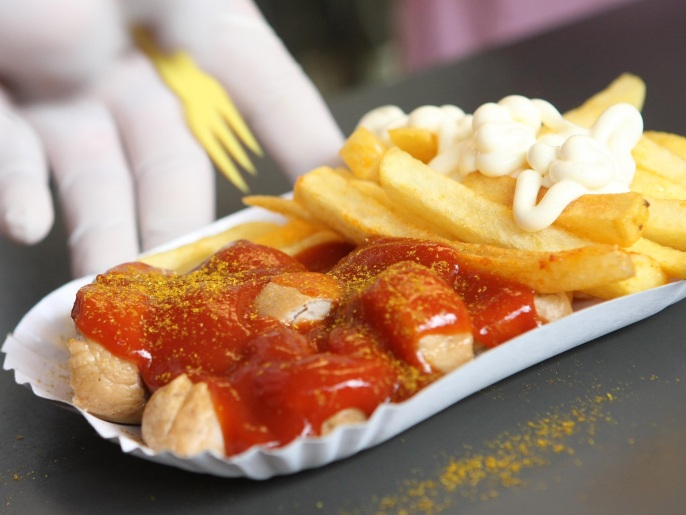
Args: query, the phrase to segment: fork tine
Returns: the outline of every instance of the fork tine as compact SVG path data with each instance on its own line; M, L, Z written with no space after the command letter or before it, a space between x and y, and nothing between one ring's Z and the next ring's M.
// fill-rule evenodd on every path
M204 144L205 148L215 165L235 187L239 189L243 193L249 193L249 187L231 160L220 145L205 142Z
M247 171L253 175L256 173L254 166L248 155L243 148L231 129L226 123L224 119L217 117L210 125L211 131L232 157Z
M228 94L219 82L199 69L190 55L182 51L165 54L158 49L149 33L141 29L136 29L133 34L139 47L149 58L163 80L182 102L189 128L216 166L233 185L246 194L249 189L233 160L250 174L256 175L255 167L245 150L244 146L257 155L262 155L262 150Z
M239 112L236 108L230 96L222 89L224 100L217 105L220 113L233 130L250 150L257 155L261 156L263 153L261 148Z
M219 81L196 68L192 60L188 59L183 61L183 73L188 76L193 76L193 80L198 83L197 89L211 92L211 97L215 100L214 107L225 120L229 127L237 134L239 138L251 151L257 155L262 155L262 151L260 146L252 134L244 119L236 107L232 99L226 90Z
M200 120L201 126L191 120L190 124L194 133L214 164L232 184L242 192L247 194L250 189L233 162L227 155L224 147L219 142L212 131L204 125L204 121Z

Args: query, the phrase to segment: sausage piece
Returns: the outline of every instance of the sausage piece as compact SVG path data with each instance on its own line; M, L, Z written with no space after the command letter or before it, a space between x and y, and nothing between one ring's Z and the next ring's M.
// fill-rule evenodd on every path
M222 429L214 407L209 389L205 382L193 383L184 373L156 391L151 397L144 410L141 429L144 442L156 452L171 451L183 457L187 457L209 451L222 455L225 451Z
M350 425L362 423L367 420L367 416L362 410L355 408L347 408L338 412L324 421L321 426L320 431L321 436L325 436L333 432L340 427Z
M139 423L146 401L147 393L136 365L113 354L100 344L87 338L71 340L68 345L70 356L68 363L70 374L74 405L100 418L117 423Z
M287 325L297 325L304 322L315 322L325 319L330 313L332 308L339 300L341 296L341 289L337 281L329 275L313 272L303 272L301 273L288 273L276 276L265 286L255 300L255 308L258 315L273 317Z
M359 294L365 319L383 338L390 349L409 364L416 366L425 372L437 371L445 373L455 369L473 358L473 338L471 324L467 309L461 298L447 283L431 270L417 263L406 261L394 264L378 275L374 281Z

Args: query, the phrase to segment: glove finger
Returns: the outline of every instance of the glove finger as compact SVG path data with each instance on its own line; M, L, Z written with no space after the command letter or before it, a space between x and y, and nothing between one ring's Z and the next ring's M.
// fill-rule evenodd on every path
M0 1L0 73L7 84L14 87L13 94L26 100L40 98L57 98L82 88L105 70L116 57L129 43L116 0L22 0L18 1Z
M141 55L136 53L128 56L108 79L101 91L116 119L129 159L136 182L140 229L143 248L148 249L209 223L215 218L215 183L213 169L207 156L188 129L179 102L161 81L149 62Z
M207 30L222 4L222 0L118 0L126 19L132 24L144 26L150 30L160 48L167 51L184 50L189 48L191 44L198 45L206 43Z
M35 105L26 111L31 122L44 142L69 234L68 242L72 258L72 273L76 276L100 272L116 264L134 259L138 251L133 184L119 140L115 124L103 103L90 99L79 99L58 104Z
M48 233L54 222L54 211L48 178L48 172L41 143L32 128L12 108L0 91L0 233L19 243L26 244L33 244L43 239Z
M225 0L204 40L213 42L212 48L192 47L191 51L203 68L218 79L227 89L262 144L291 180L317 166L326 164L335 165L339 163L337 155L343 140L341 132L320 94L250 0Z

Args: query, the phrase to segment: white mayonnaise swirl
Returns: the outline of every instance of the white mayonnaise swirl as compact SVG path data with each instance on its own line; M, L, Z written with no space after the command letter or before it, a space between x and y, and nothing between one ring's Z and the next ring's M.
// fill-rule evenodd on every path
M497 102L481 105L471 116L455 106L422 106L407 114L395 106L386 106L370 111L359 122L387 144L391 144L388 129L404 127L422 127L434 132L438 139L438 153L428 164L432 169L460 180L470 173L478 172L490 177L509 176L517 178L513 212L516 223L526 231L539 231L551 225L568 204L585 194L627 192L636 170L631 151L642 135L643 123L640 111L628 104L618 104L608 108L588 130L565 120L554 106L543 100L511 95ZM541 187L549 188L542 200L536 202Z

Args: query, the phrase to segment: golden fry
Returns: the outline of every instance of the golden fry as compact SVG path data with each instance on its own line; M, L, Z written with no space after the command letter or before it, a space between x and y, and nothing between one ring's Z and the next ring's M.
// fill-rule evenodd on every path
M373 181L378 180L378 168L381 158L386 150L386 146L377 136L367 129L363 127L358 127L347 139L339 152L340 157L354 175L359 178Z
M618 245L626 248L636 242L641 236L643 228L649 217L648 204L641 194L633 192L628 193L601 195L585 195L568 205L554 224L579 236L597 242ZM488 177L478 173L474 173L467 176L461 183L488 199L506 206L512 206L516 182L513 177ZM539 201L547 190L543 188L539 196Z
M632 191L635 191L649 197L661 199L686 199L686 182L682 184L678 184L664 177L638 166L630 187Z
M586 195L571 203L562 213L555 225L566 229L582 237L599 242L627 247L636 242L641 236L645 225L649 217L649 204L642 195L634 192L628 192L619 194Z
M242 239L252 240L279 227L279 224L271 222L249 222L228 229L215 235L205 237L191 243L165 251L140 257L139 261L150 265L175 271L181 273L191 270L222 247L230 242Z
M603 90L594 95L587 100L579 107L564 114L564 118L571 122L583 127L591 127L600 115L610 106L620 103L628 103L641 111L645 100L646 88L644 81L640 77L628 73L624 73L617 78Z
M388 132L392 142L399 148L422 162L427 163L436 156L438 149L438 138L433 132L425 128L413 127L401 127L403 128L390 129Z
M341 175L327 167L320 167L299 178L295 185L294 193L296 201L303 205L320 220L333 230L345 236L348 240L358 244L363 243L368 236L379 235L431 239L434 235L399 217L378 200L366 196Z
M649 289L667 284L668 278L666 274L658 262L650 257L640 254L631 254L635 272L633 276L624 280L612 282L596 287L583 289L584 293L603 299L611 299L641 292Z
M321 225L313 225L303 220L297 219L290 219L283 225L278 226L271 230L255 237L250 241L263 245L268 246L282 250L294 247L304 240L318 233L322 232Z
M313 225L317 225L318 221L304 208L292 199L287 199L282 197L278 197L262 195L254 195L243 197L243 203L248 206L259 207L282 215L288 218L295 218L303 220Z
M513 202L516 184L516 179L508 176L493 177L489 177L479 173L471 173L464 177L462 184L482 196L494 202L507 206L512 206Z
M669 277L677 279L686 279L686 252L661 245L645 238L643 238L630 247L630 250L653 258L662 268Z
M682 158L686 160L686 137L676 134L666 132L652 131L645 131L643 136L668 149Z
M650 216L645 225L644 232L645 237L662 245L668 246L682 251L686 251L686 200L670 199L658 199L648 198L650 205Z
M542 252L508 249L485 245L466 244L452 241L453 246L462 252L466 262L483 270L499 275L528 286L540 293L554 293L578 291L600 286L610 282L625 280L632 277L635 272L632 255L613 247L606 245L592 245L569 250L554 252Z
M391 148L384 156L380 165L380 181L390 198L401 204L418 216L429 220L460 241L539 251L553 251L588 246L591 242L559 228L552 227L536 232L526 232L515 224L510 208L491 201L475 193L460 183L438 173L399 149Z
M402 223L410 225L427 233L433 235L434 238L442 238L447 240L451 239L451 235L434 224L429 221L417 216L400 204L390 199L382 187L377 183L355 179L351 179L350 184L363 195L376 201L392 213Z
M362 194L386 206L391 207L393 203L379 183L365 180L348 177L347 179L352 186Z
M680 185L686 185L686 160L666 147L659 144L644 135L631 152L637 167L674 182Z
M344 243L347 241L336 232L329 230L317 230L309 235L293 241L289 243L284 241L278 249L289 255L296 257L310 249L333 243Z

